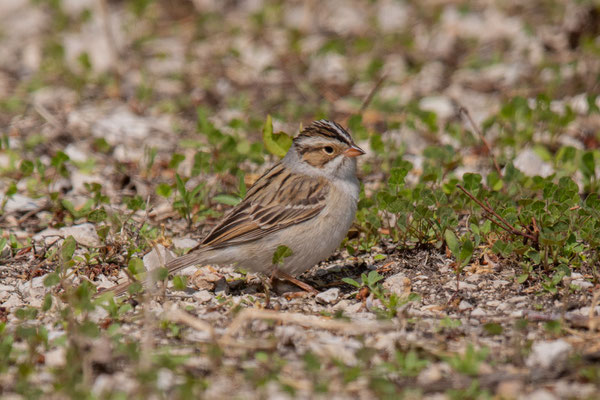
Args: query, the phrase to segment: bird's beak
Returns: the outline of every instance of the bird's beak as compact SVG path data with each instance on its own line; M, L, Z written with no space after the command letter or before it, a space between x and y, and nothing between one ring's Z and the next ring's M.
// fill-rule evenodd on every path
M365 151L363 150L359 147L355 145L352 145L351 147L344 151L344 155L351 158L359 156L365 154Z

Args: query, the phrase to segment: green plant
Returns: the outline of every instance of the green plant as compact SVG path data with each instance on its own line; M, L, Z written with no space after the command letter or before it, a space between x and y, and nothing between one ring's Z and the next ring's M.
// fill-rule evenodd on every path
M476 377L479 371L480 364L487 359L489 353L489 349L485 347L479 349L475 349L472 344L468 344L463 355L458 354L445 358L445 360L452 368L461 373Z
M342 281L359 289L364 288L368 288L370 293L371 293L380 301L383 306L382 310L376 307L375 311L380 318L390 319L396 316L398 309L412 301L418 301L421 297L415 293L411 293L403 299L396 294L386 292L379 283L384 277L380 275L377 271L370 271L368 275L366 273L361 274L361 283L358 282L351 278L342 278Z

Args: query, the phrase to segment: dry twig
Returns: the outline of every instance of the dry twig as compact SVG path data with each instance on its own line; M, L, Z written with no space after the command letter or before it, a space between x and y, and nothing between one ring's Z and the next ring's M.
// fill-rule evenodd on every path
M363 101L359 109L358 114L363 114L363 113L369 105L377 92L381 87L386 78L386 74L382 74L377 81L372 89L367 96Z
M460 189L469 197L481 207L481 208L487 213L483 215L494 224L510 233L524 237L530 239L534 243L538 243L538 238L537 234L531 234L526 232L520 231L513 226L507 221L493 210L488 203L487 205L482 202L478 199L461 185L457 184L456 186ZM493 216L498 219L496 220L490 217Z
M465 116L481 140L486 148L492 159L495 168L499 176L502 177L503 175L501 170L494 156L489 143L479 128L475 123L470 113L466 107L460 105L459 112L460 114Z
M297 324L305 327L337 331L341 331L345 333L354 335L398 329L398 325L388 322L362 322L360 323L326 319L325 318L297 313L284 313L271 310L257 309L254 308L250 309L245 309L237 315L227 328L223 337L227 339L231 338L235 333L239 331L245 322L253 319L274 320L282 323Z

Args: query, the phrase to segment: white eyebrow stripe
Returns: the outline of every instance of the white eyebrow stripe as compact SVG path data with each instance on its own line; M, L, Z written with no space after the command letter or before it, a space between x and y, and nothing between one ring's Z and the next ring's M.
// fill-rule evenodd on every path
M335 122L323 119L318 121L317 120L316 124L319 124L334 131L348 143L346 144L352 144L352 139L348 132L338 124Z

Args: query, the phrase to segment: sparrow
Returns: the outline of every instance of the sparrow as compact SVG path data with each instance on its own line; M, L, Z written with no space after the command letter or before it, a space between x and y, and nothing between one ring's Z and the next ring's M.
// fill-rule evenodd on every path
M346 235L355 217L360 188L357 173L356 157L366 153L355 144L350 134L335 121L319 120L308 125L294 138L291 146L284 158L262 175L247 192L245 198L225 215L222 219L197 246L184 255L168 262L165 266L170 274L192 265L228 265L235 264L251 271L290 281L307 291L316 292L311 286L294 278L333 254ZM293 252L279 265L273 265L273 254L280 244L286 246ZM116 295L126 292L131 283L125 283L108 289Z

